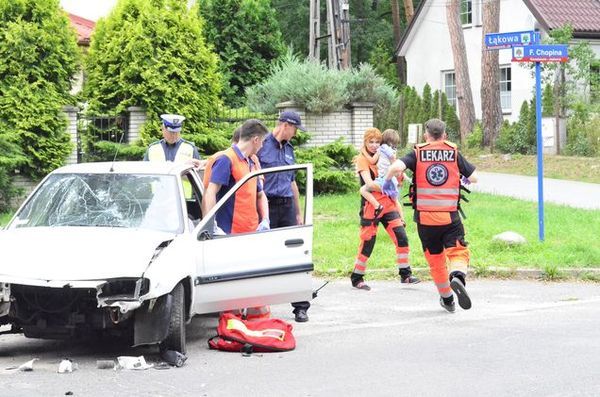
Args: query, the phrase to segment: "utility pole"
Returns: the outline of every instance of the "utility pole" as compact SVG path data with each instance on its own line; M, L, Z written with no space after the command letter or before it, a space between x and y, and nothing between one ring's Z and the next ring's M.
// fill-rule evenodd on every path
M319 61L320 59L320 0L310 0L310 22L309 45L309 58L313 60Z
M349 0L326 0L327 20L327 35L320 36L320 0L310 0L310 23L309 46L309 58L316 60L320 60L320 49L319 40L328 38L328 64L330 68L341 69L347 69L351 67L350 38L350 31Z
M339 0L339 11L338 18L340 23L339 25L341 40L341 42L337 44L340 52L340 69L349 69L351 66L351 57L350 34L350 23L349 4L349 0Z

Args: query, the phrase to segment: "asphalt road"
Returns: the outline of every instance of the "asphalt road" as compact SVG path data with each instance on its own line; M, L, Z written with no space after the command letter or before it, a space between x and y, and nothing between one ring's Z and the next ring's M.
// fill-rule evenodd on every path
M589 183L574 181L544 178L544 202L566 205L571 207L587 209L600 209L600 184ZM475 191L517 198L529 201L538 201L538 194L537 177L497 173L479 172L479 182L468 187Z
M244 358L241 354L209 351L205 340L213 334L217 319L213 317L196 318L188 328L189 359L184 367L165 370L128 371L101 370L96 368L96 360L115 358L120 355L143 355L150 363L158 361L155 348L132 349L113 342L49 341L27 339L19 335L0 335L0 382L3 396L62 396L71 391L76 396L335 396L460 396L600 396L600 285L589 283L548 283L529 281L471 280L467 286L473 299L473 309L450 314L440 308L431 281L412 286L402 286L396 281L374 281L370 292L353 290L346 279L329 284L312 304L309 323L293 324L298 348L293 352L256 355ZM79 364L79 369L71 374L57 374L58 363L66 356ZM39 357L32 372L17 372L4 369L24 362ZM274 316L291 320L290 306L282 305L273 307Z

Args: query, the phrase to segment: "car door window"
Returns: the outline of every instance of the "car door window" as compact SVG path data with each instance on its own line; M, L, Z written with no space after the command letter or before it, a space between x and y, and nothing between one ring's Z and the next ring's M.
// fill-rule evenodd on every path
M181 178L182 190L184 194L187 216L193 225L192 229L199 223L202 218L201 205L201 201L202 195L196 179L193 174L194 171L189 170L183 174Z

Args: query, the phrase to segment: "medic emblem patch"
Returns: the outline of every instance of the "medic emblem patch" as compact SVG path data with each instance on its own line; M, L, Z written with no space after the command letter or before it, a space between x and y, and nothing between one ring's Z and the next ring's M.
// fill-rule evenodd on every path
M444 184L448 179L449 174L447 168L442 164L437 163L432 165L427 168L426 174L426 178L429 183L434 186L439 186Z

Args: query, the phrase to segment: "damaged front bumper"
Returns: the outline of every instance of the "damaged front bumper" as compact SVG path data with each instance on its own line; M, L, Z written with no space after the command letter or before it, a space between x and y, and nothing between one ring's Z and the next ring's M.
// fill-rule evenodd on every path
M161 342L167 336L172 307L172 298L170 294L155 296L156 291L150 291L150 280L145 278L119 278L106 280L70 281L26 279L1 277L0 286L0 324L11 324L24 332L27 337L62 338L76 335L78 330L134 329L134 345L152 344Z

